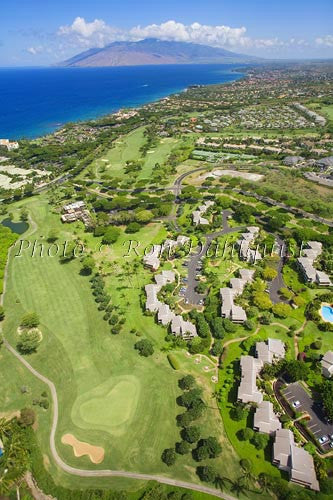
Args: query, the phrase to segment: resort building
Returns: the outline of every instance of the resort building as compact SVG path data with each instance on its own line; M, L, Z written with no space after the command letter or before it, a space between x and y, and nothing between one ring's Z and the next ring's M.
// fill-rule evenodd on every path
M275 440L273 447L273 464L275 465L281 470L288 472L290 481L294 482L302 486L306 487L319 492L319 484L316 475L312 456L305 450L296 446L294 440L294 436L291 430L287 429L280 429L276 431Z
M171 331L175 336L180 336L186 340L189 340L197 336L196 326L189 321L185 321L181 315L177 315L171 310L169 305L162 302L158 299L158 294L164 286L175 281L175 273L172 271L163 270L160 274L154 276L156 284L148 284L145 286L146 298L146 302L145 306L146 310L153 313L157 313L157 321L164 326L171 324Z
M220 295L222 304L221 309L221 314L222 318L226 318L236 323L242 323L247 320L247 316L245 310L240 306L234 304L234 298L237 296L242 294L247 283L251 282L253 280L254 270L242 269L239 272L240 278L232 278L230 281L230 287L225 287L220 289Z
M10 142L9 139L0 139L0 146L2 146L6 147L8 151L14 150L19 148L19 146L18 142L14 141L15 142Z
M273 410L273 404L269 401L262 401L258 406L255 413L253 426L254 430L271 435L275 433L277 430L281 429L281 424L278 418L275 414Z
M277 339L273 339L269 338L266 342L256 342L256 357L261 360L264 365L266 363L271 364L275 361L285 358L285 345L281 340Z
M145 286L146 298L146 310L150 311L151 312L157 312L161 303L157 300L157 295L161 287L157 285L153 284L148 284Z
M163 270L160 274L156 275L155 274L155 278L156 284L162 287L169 283L171 283L175 281L175 274L173 271Z
M306 248L303 251L303 255L297 259L299 267L304 277L305 281L311 283L315 283L320 286L333 286L329 276L325 272L316 270L314 262L322 252L322 243L315 241L309 241Z
M179 235L176 240L169 239L165 240L161 247L161 253L167 251L169 255L173 249L183 246L186 244L190 242L190 238L186 236L180 235Z
M171 332L176 336L180 336L185 340L189 340L197 336L196 326L192 323L190 321L186 321L182 318L183 317L179 315L174 317L171 323Z
M158 294L162 287L169 283L174 282L175 278L175 274L171 271L163 271L160 274L155 276L155 280L156 284L146 284L145 288L147 300L146 301L146 310L153 312L157 312L163 304L157 299Z
M158 322L164 326L167 326L175 317L175 313L170 309L169 305L161 303L158 309Z
M167 239L162 245L154 245L150 252L144 256L143 260L146 267L148 267L154 271L158 270L160 266L160 259L165 250L169 255L172 249L182 246L190 242L190 238L185 236L179 235L176 240Z
M199 206L197 210L192 213L193 224L198 225L208 225L209 221L205 218L203 216L206 212L214 203L213 201L206 201L203 205Z
M241 233L241 239L238 240L237 243L239 247L239 254L241 259L246 261L250 263L254 263L258 260L262 259L260 252L256 249L251 249L250 246L253 242L257 236L259 232L259 227L253 226L249 226L246 233Z
M327 351L324 355L321 361L322 373L323 376L327 378L331 378L333 374L333 351Z
M161 245L153 245L153 247L149 253L143 257L144 264L155 272L160 266Z
M241 381L238 390L238 400L244 403L249 403L251 402L260 404L263 400L263 395L258 389L256 383L256 378L263 366L262 361L251 356L245 355L247 356L241 356L240 362L241 370Z
M64 206L63 209L64 214L61 217L62 222L66 223L75 221L80 220L84 223L87 228L91 223L91 219L89 211L85 207L85 203L82 201L78 201Z

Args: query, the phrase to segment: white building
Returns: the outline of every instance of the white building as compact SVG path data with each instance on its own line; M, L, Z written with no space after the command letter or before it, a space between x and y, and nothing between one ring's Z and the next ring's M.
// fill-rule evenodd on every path
M8 151L14 150L19 148L19 146L18 142L14 141L15 142L10 142L9 139L0 139L0 146L2 146L6 147Z
M287 429L281 429L276 432L274 445L273 446L273 464L282 470L288 472L290 480L302 486L307 487L316 491L319 491L319 484L316 475L312 456L305 450L296 446L294 440L294 436L291 430Z
M158 294L164 286L175 281L175 273L172 271L163 270L160 274L154 276L156 284L148 284L145 286L146 298L146 305L145 303L146 310L157 314L158 322L164 326L171 324L171 331L175 336L180 336L186 340L189 340L197 336L196 326L189 321L185 321L181 315L176 315L171 309L169 305L162 302L158 299Z
M333 374L333 351L327 351L324 355L321 361L322 373L323 376L327 378L331 378Z
M275 361L285 358L285 345L281 340L268 338L266 342L256 342L256 357L261 360L264 364L266 363L271 364Z
M258 406L255 413L254 418L254 422L253 426L254 430L271 435L275 433L277 430L281 429L281 424L278 418L275 414L273 408L273 404L269 401L262 401Z
M230 278L230 287L225 287L220 289L220 296L222 304L221 309L221 314L222 318L226 318L236 323L242 323L247 320L247 316L245 310L240 306L234 304L234 298L237 296L242 294L247 283L251 282L253 280L254 270L242 269L239 272L240 278Z
M263 396L257 387L256 382L256 378L263 366L262 361L251 356L245 355L247 356L241 356L240 362L241 370L241 381L238 390L238 400L244 403L256 403L260 404L263 400Z
M199 206L197 210L195 210L192 214L193 224L198 225L208 225L209 221L205 218L203 216L207 211L214 203L213 201L207 200L203 205Z
M148 254L144 256L143 260L145 265L155 271L160 267L160 260L163 252L171 253L172 249L182 246L190 242L190 238L182 235L179 235L176 240L167 239L162 245L153 245L153 247Z
M256 249L251 249L250 247L253 242L256 238L259 232L259 227L253 226L249 226L246 233L242 233L240 238L237 242L239 249L240 258L250 263L254 263L258 260L262 259L260 252Z
M297 259L299 267L303 275L306 282L311 283L315 283L320 286L333 286L329 276L323 271L318 271L315 267L314 262L319 256L322 252L322 243L315 241L309 241L306 248L303 251L303 255Z

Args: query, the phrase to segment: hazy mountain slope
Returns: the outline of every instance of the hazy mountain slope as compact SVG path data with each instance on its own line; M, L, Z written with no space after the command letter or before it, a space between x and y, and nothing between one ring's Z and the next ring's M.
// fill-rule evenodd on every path
M155 39L148 39L137 42L115 42L101 49L91 49L81 53L67 60L60 64L62 66L72 67L76 66L81 67L147 65L176 64L232 63L245 62L253 62L257 60L256 58L231 52L227 50L203 45L182 42L162 41Z

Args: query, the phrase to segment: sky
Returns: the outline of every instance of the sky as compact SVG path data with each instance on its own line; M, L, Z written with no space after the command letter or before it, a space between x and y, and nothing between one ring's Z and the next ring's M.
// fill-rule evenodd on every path
M333 0L327 0L196 0L170 0L166 1L126 0L12 0L1 5L0 28L0 66L37 66L54 64L90 48L103 46L116 40L128 40L135 41L149 37L197 43L220 47L237 52L272 59L333 58Z

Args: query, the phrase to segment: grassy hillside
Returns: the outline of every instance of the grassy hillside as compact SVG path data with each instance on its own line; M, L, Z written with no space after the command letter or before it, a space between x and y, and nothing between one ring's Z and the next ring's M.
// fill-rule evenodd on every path
M56 442L60 455L71 465L87 468L109 468L166 475L199 482L195 472L196 464L189 455L178 458L175 466L168 468L160 460L163 449L174 445L179 438L179 430L176 426L175 416L183 410L176 405L176 398L180 392L177 383L182 374L192 372L205 390L205 398L209 407L201 422L205 435L216 435L217 426L225 453L216 462L216 466L223 466L225 476L234 477L238 461L223 432L219 412L211 396L213 389L210 373L205 373L203 365L196 365L193 358L188 359L183 351L176 355L182 368L176 372L169 365L166 354L159 350L164 345L165 329L155 324L154 319L143 315L139 300L141 285L150 281L151 277L147 271L131 282L121 273L111 273L106 282L114 303L127 310L126 323L121 335L110 335L109 326L98 310L92 296L88 278L79 274L80 265L78 259L66 264L60 264L58 258L32 257L28 251L20 258L15 258L13 251L9 268L8 291L5 298L6 316L4 333L14 346L18 340L17 328L23 314L34 310L40 315L43 339L37 353L29 356L29 362L55 383L58 393L60 411ZM6 373L0 373L1 392L0 404L5 412L27 405L44 390L41 383L26 375L14 359L4 352ZM58 215L51 213L42 197L25 202L37 227L28 237L33 240L47 234L52 227L60 230L59 242L69 238L68 226L61 226ZM60 442L64 433L72 433L77 439L105 448L105 460L99 465L93 465L87 457L75 458L71 447ZM39 411L39 437L47 466L58 480L64 476L54 467L49 451L50 411ZM134 327L153 342L156 353L149 359L140 357L133 347L137 337L129 332ZM143 230L146 244L158 238L157 225L150 225ZM120 256L124 251L122 237L110 255ZM66 483L72 486L78 484L78 479L66 476ZM23 381L30 388L27 394L21 394L20 388ZM120 480L112 480L112 484L125 485ZM97 480L89 479L85 483L91 485ZM132 483L125 486L132 489Z

